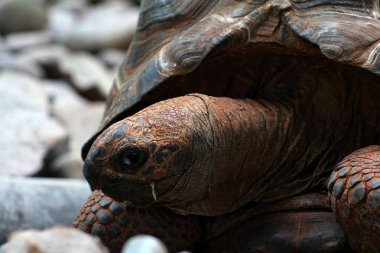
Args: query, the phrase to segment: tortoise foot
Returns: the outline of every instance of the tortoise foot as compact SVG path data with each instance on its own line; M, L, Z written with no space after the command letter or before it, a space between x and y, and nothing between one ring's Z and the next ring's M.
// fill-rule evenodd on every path
M126 240L131 237L138 234L149 234L161 239L167 246L170 252L174 252L192 249L200 239L201 235L201 229L199 217L193 216L181 216L163 208L134 208L127 202L118 202L110 198L99 191L94 191L90 196L85 204L77 215L73 223L73 226L83 231L99 237L112 253L120 252L123 245Z
M329 179L328 186L330 202L333 210L346 235L347 240L351 247L358 252L362 253L366 252L371 253L376 252L380 252L380 146L371 146L359 150L349 155L340 163L339 163Z

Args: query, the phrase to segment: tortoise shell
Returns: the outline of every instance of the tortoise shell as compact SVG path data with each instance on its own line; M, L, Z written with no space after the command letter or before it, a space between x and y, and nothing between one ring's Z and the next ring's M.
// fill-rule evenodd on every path
M326 66L326 70L334 74L332 63L338 65L342 63L354 66L352 71L361 68L368 70L359 73L364 78L380 74L380 64L378 59L380 31L379 10L378 2L370 0L361 1L353 0L336 1L332 0L256 0L236 1L232 0L218 1L197 1L143 0L141 4L141 12L136 33L126 57L115 78L99 131L84 145L81 157L85 158L94 139L109 125L155 102L193 92L197 92L215 96L226 96L235 98L252 97L258 85L253 85L257 74L266 72L267 76L274 75L275 71L282 68L287 61L298 61L302 64L315 61ZM238 80L254 80L250 82Z

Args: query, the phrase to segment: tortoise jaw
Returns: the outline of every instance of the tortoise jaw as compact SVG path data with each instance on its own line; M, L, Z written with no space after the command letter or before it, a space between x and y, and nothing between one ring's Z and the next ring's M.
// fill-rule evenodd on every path
M131 203L137 207L147 207L152 205L156 202L157 198L156 193L152 194L152 188L150 183L139 184L123 181L119 181L115 183L107 184L103 185L98 188L106 195L118 201L123 201L127 200Z

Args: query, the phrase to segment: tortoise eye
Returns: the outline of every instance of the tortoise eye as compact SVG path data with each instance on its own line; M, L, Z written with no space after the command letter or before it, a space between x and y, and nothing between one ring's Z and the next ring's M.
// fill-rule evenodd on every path
M120 172L131 172L137 168L142 164L144 163L147 157L147 153L143 150L136 148L128 148L121 151L119 157L117 166Z

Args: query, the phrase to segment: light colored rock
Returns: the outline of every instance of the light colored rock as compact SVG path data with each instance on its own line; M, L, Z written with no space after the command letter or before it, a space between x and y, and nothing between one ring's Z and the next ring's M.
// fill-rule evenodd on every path
M115 69L120 66L124 59L126 54L126 51L124 50L112 49L103 49L99 54L99 56L106 65L108 68Z
M51 42L51 34L47 31L43 30L41 31L37 31L19 32L10 34L5 37L5 42L8 49L16 51L32 47L40 46L45 45L45 46Z
M110 1L105 3L99 4L89 9L77 18L75 25L68 36L66 43L71 47L77 49L94 50L106 47L110 47L127 48L136 28L139 13L137 7L129 5L121 1Z
M26 49L21 51L20 54L19 58L22 58L28 61L33 61L43 65L52 63L53 61L57 66L59 61L60 61L68 54L68 50L64 47L60 45L56 45L50 44L48 45L40 46Z
M138 235L131 238L127 241L123 247L122 252L123 253L168 253L168 251L164 244L158 239L157 238L150 235Z
M18 61L32 64L34 66L38 66L41 70L42 74L45 78L49 78L56 79L64 78L64 74L60 73L58 67L63 58L69 53L66 48L60 45L55 45L49 44L49 45L30 48L25 49L20 52L17 57Z
M78 53L76 54L72 54L66 55L60 63L59 68L60 72L66 75L76 90L82 95L90 100L104 100L107 96L111 87L113 78L113 74L111 74L100 60L90 54L86 53Z
M21 59L15 54L9 51L5 50L0 50L0 70L12 70L28 74L35 77L42 77L43 75L43 71L41 67L37 64L35 62L27 61Z
M89 0L55 0L55 3L54 8L62 9L76 12L85 11L83 10L87 7ZM50 1L52 0L47 0Z
M0 35L0 52L3 51L7 50L5 42L3 37Z
M11 177L0 176L0 198L2 201L0 207L0 244L5 242L11 232L18 230L34 228L35 229L41 229L51 227L57 225L65 225L67 226L71 224L75 216L87 199L90 194L90 190L87 182L83 180L67 179L51 179ZM19 163L21 167L24 164Z
M0 133L0 146L5 147L0 150L0 175L31 175L40 171L44 164L44 160L48 154L62 143L66 137L66 131L54 120L48 114L48 99L46 90L40 84L40 80L31 77L27 75L15 72L4 71L0 73L0 108L1 112L0 123L2 130Z
M76 19L76 13L71 10L55 7L57 8L50 8L49 11L49 21L48 28L52 35L54 41L63 44L67 41L70 34L74 28L75 27Z
M53 174L64 177L83 177L82 171L83 163L82 159L80 155L82 146L92 135L98 128L105 106L105 102L96 102L90 103L75 93L75 91L67 84L60 82L50 83L47 86L51 100L51 115L61 122L62 125L65 126L69 133L69 145L68 152L59 156L52 165Z
M41 231L33 230L21 231L13 234L11 238L2 251L2 253L82 253L86 252L97 253L107 253L109 252L101 242L99 239L76 229L64 227L57 227Z
M9 33L22 31L35 30L43 29L47 23L47 11L44 5L42 0L7 0L5 1L0 1L0 33Z

